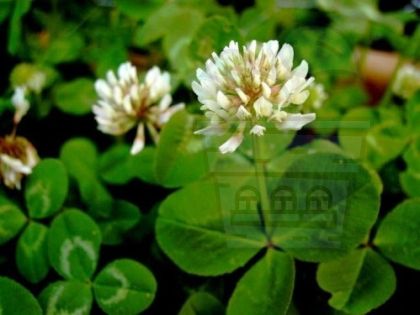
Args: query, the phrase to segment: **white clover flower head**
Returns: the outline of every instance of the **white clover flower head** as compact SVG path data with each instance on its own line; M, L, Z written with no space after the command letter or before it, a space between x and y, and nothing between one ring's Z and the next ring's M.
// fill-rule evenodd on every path
M192 82L192 88L198 97L199 102L203 104L201 108L210 122L210 126L195 133L202 134L209 134L226 130L236 121L237 129L233 136L218 148L222 153L233 152L242 142L244 132L249 129L250 133L259 136L263 136L266 129L263 125L268 122L272 122L280 129L298 130L315 119L315 113L306 114L296 113L296 108L288 109L290 105L302 105L309 96L308 88L314 80L313 76L307 79L308 65L306 61L302 61L299 66L293 69L294 50L289 44L285 44L279 49L279 41L272 40L261 44L254 41L240 49L238 43L233 41L218 55L214 52L211 58L205 62L205 70L197 69L197 81Z
M170 92L170 76L168 72L163 72L156 66L149 70L146 74L144 81L140 83L137 74L137 70L129 61L120 65L116 74L112 71L108 71L105 79L100 79L95 82L95 88L99 98L93 109L99 130L105 133L113 135L122 135L137 125L137 134L131 149L131 154L137 154L144 148L145 142L145 127L147 127L154 141L157 142L159 137L159 131L175 112L183 108L185 104L178 104L171 107L172 99Z
M33 168L35 167L39 160L37 152L33 145L26 139L22 137L7 136L4 138L0 138L0 179L4 184L6 186L12 189L21 189L21 182L23 177L31 173Z
M420 68L417 67L411 64L405 64L398 70L392 87L392 91L397 95L405 99L409 99L416 91L420 90Z
M14 93L11 99L13 105L15 109L14 122L16 124L18 124L28 111L30 107L30 104L26 97L27 88L24 86L19 86L15 88Z

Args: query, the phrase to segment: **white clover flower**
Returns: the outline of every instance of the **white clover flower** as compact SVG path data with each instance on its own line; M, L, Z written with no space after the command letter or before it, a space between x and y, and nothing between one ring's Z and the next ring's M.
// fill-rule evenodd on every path
M411 64L405 64L398 70L392 87L392 91L397 95L408 100L416 91L420 90L420 69L415 66Z
M30 107L30 104L25 95L26 95L27 88L24 86L19 86L15 88L14 93L11 99L12 103L15 108L14 123L18 124L28 111Z
M205 70L197 69L197 80L192 83L193 90L197 95L199 101L203 104L201 108L210 121L210 126L195 133L203 134L220 133L227 130L237 120L237 128L233 135L223 144L219 148L222 153L233 152L241 144L246 130L258 136L262 136L266 130L265 123L272 122L280 129L298 130L315 119L315 113L306 114L296 113L297 107L287 110L290 104L302 105L309 96L308 88L314 80L314 78L305 79L308 73L308 65L306 61L302 61L299 66L292 70L294 50L289 44L284 44L279 51L279 42L274 40L259 44L255 40L240 50L238 43L233 41L218 55L213 53L212 58L206 61Z
M4 138L0 138L0 180L8 187L12 189L20 189L22 178L32 172L32 170L38 162L39 158L35 148L29 141L22 137L7 136Z
M98 125L98 129L105 133L115 135L120 135L125 133L132 128L137 126L137 134L131 149L131 154L135 154L141 151L145 144L145 127L147 127L154 141L158 141L159 134L158 132L174 113L184 107L184 104L178 104L171 107L172 99L170 92L170 76L168 72L163 72L156 66L149 70L146 75L144 82L139 83L136 68L129 62L120 65L116 76L113 71L107 71L106 80L100 79L96 81L95 88L99 98L98 102L93 106L93 111Z

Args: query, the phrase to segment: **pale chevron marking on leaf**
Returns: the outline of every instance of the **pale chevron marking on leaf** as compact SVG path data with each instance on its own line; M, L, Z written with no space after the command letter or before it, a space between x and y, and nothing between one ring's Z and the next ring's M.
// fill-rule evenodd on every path
M57 304L65 289L64 285L58 285L56 291L51 295L49 300L48 303L46 315L83 315L88 313L89 309L89 305L84 306L74 310L75 311L71 311L64 309L58 309L57 311Z
M71 239L66 239L63 243L60 249L60 264L62 272L67 276L71 277L70 255L73 250L78 247L84 251L91 262L94 268L95 263L96 255L92 242L84 240L79 236L76 236Z
M31 195L37 195L38 198L41 198L41 205L40 209L36 209L40 211L39 215L44 215L47 213L47 209L49 209L51 205L51 200L48 196L49 193L49 189L41 182L39 182L35 184L29 190Z
M120 302L126 299L129 292L129 283L127 279L123 273L121 271L114 267L110 267L107 271L111 276L121 283L121 287L117 289L115 294L112 296L106 299L101 299L102 304L115 304Z
M21 243L22 249L25 253L26 256L29 256L31 252L34 252L39 249L42 246L43 236L46 234L38 233L36 239L34 239L32 243L28 244L24 239L25 238L21 238Z
M73 311L70 311L63 309L58 310L54 315L82 315L87 314L89 310L89 306L87 305L84 306L79 308Z
M48 303L46 315L53 315L57 314L56 305L64 290L64 286L62 285L58 285L56 288L55 292L50 296Z

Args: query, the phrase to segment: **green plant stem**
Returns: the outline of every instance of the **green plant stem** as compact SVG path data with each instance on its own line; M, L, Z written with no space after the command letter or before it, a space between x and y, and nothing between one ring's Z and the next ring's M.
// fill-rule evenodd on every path
M270 199L268 193L266 177L266 162L262 153L263 146L263 142L259 136L253 135L252 137L253 141L254 161L255 170L257 183L260 197L261 213L264 228L267 235L270 240L272 234L272 230L271 209Z

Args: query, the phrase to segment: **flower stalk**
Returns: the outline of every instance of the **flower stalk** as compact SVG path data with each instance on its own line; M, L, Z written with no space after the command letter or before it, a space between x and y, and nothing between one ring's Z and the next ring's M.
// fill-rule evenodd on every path
M260 213L262 224L267 235L268 239L270 239L272 234L272 229L271 204L268 192L267 184L267 180L266 161L263 156L264 148L264 142L262 138L256 135L252 135L253 151L254 159L255 173L260 200Z

